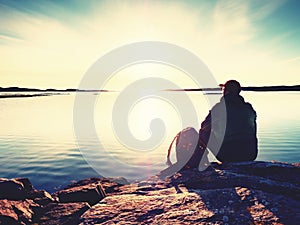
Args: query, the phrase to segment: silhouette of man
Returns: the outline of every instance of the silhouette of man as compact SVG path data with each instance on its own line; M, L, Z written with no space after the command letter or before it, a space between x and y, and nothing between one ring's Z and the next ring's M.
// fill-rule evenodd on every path
M189 163L193 167L197 167L204 153L207 161L207 151L205 151L206 147L212 152L219 161L224 162L231 162L252 161L256 159L258 151L257 146L257 142L256 113L251 105L251 104L245 102L243 97L240 95L241 87L239 82L235 80L228 80L225 84L221 84L223 95L219 103L213 106L206 118L201 124L201 129L200 127L198 145Z

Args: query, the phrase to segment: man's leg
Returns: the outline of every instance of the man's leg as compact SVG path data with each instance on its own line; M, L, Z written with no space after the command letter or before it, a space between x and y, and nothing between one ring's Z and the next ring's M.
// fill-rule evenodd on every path
M203 171L206 170L207 166L208 168L210 164L208 157L208 149L206 148L201 159L198 169L199 171Z
M199 165L201 160L203 156L207 157L207 154L203 154L206 152L206 146L204 146L204 144L200 136L196 147L194 152L191 157L186 164L182 169L183 170L188 169L199 168Z

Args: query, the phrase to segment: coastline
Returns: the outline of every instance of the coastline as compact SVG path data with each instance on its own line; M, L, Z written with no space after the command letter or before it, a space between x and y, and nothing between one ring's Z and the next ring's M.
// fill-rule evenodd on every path
M30 97L34 97L49 96L56 95L58 94L48 93L46 94L14 94L0 95L0 98L23 98Z
M189 224L193 223L202 224L210 223L215 224L292 224L300 218L300 164L293 164L274 162L255 161L242 163L222 164L213 163L206 171L202 172L195 170L187 170L169 177L154 176L144 181L130 183L124 178L90 178L71 184L62 190L50 194L42 190L35 190L27 178L5 179L0 179L0 223L5 224L94 224L106 223L125 224L166 224L172 223Z

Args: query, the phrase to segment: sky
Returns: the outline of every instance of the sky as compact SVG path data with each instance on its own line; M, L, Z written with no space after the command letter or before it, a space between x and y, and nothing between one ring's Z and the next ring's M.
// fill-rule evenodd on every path
M43 88L77 88L86 72L95 61L105 54L118 47L135 42L148 41L160 41L175 44L196 54L209 68L216 80L220 83L233 78L239 80L243 86L276 85L294 85L299 84L300 66L300 0L271 0L267 1L255 0L237 1L233 0L169 1L133 1L51 0L46 1L23 0L0 0L0 87L7 87L13 86ZM107 87L117 89L121 88L125 81L129 82L142 77L161 76L178 72L165 66L147 65L129 68L119 74L119 78L111 79ZM177 79L182 79L181 86L192 89L194 84L181 74ZM164 78L176 80L176 76L172 77L168 75Z

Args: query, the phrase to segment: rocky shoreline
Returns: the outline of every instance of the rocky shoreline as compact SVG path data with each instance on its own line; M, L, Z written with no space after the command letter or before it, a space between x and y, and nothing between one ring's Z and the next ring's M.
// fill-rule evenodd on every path
M160 176L154 176L144 181L129 184L125 178L91 178L69 185L64 189L51 194L43 190L36 190L27 178L6 179L0 177L0 224L7 225L24 224L55 225L118 224L260 224L297 224L300 219L300 164L291 164L275 162L265 162L258 161L252 162L225 164L214 163L205 171L189 170L177 173L170 177L164 178Z

